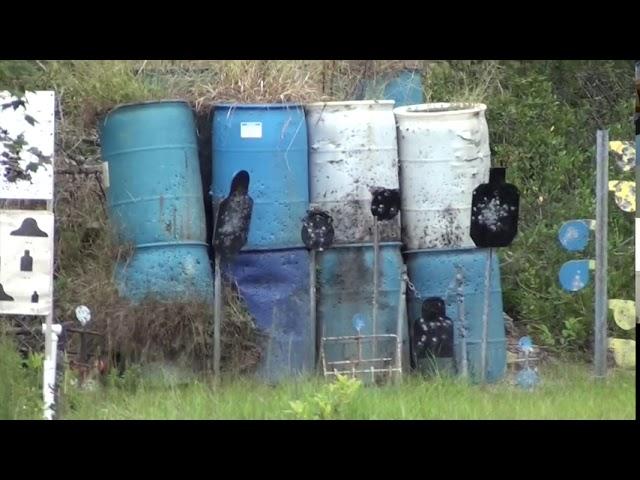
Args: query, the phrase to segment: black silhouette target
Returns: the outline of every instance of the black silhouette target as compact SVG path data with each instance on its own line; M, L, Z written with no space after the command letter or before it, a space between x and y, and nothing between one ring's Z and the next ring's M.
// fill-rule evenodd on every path
M513 185L505 182L505 168L501 167L491 168L489 183L482 184L474 190L472 200L470 235L476 246L482 248L507 247L517 235L519 210L519 193L517 188Z
M431 297L423 300L421 318L414 322L413 336L414 350L417 359L422 359L431 357L442 358L453 358L453 337L454 333L452 320L446 316L446 309L444 300L439 297Z
M214 248L217 254L224 256L236 255L246 244L248 237L253 207L253 199L248 195L250 179L248 171L242 170L233 177L231 184L229 196L219 204L213 238Z
M30 252L29 250L25 250L24 252L24 256L20 258L20 270L26 272L32 272L33 270L33 257L30 256Z
M303 243L307 249L320 251L330 247L333 243L335 234L333 224L333 220L329 213L320 209L316 208L309 211L302 221L301 238Z
M401 202L400 193L398 189L389 189L378 187L374 187L371 191L372 195L371 208L371 213L379 221L390 220L396 217L400 210Z
M4 289L2 284L0 282L0 301L14 301L14 298L6 293Z
M38 225L36 220L30 217L26 217L28 218L24 219L20 228L10 233L11 236L17 236L40 237L48 237L48 234L40 229Z
M27 214L20 221L19 228L7 231L8 235L14 238L15 249L19 250L11 260L10 269L20 274L19 278L26 280L31 279L30 291L19 292L15 291L16 286L11 284L0 285L0 301L9 302L30 303L35 307L41 304L42 292L38 292L41 288L36 286L37 281L41 276L37 269L42 267L37 264L35 258L45 250L44 246L38 247L37 243L43 241L35 239L48 239L52 236L40 227L39 222L44 221L36 217L32 217ZM6 264L7 258L4 258Z

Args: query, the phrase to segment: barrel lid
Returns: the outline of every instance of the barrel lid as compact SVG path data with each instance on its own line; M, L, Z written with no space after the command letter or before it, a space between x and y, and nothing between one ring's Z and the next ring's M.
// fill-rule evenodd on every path
M358 106L381 105L394 105L396 101L392 100L355 100L353 101L341 101L319 102L314 102L305 104L305 108L335 107L346 106Z
M335 244L335 243L331 245L331 249L337 249L360 248L373 248L375 243L367 242L361 243L341 243ZM396 242L393 241L389 242L380 242L379 245L381 247L391 247L395 246L398 247L402 246L402 242Z
M161 242L147 243L134 245L136 249L166 248L173 248L185 246L208 247L210 246L206 243L198 241L191 241L187 240L185 241Z
M149 105L169 103L175 103L184 104L190 107L190 105L188 101L181 99L165 99L161 100L155 100L136 102L126 103L120 104L116 106L112 109L110 113L112 113L118 110L125 108L140 106Z
M439 103L429 103L405 106L394 109L394 114L405 116L419 116L460 115L484 112L487 108L485 104L479 103L449 102L441 102Z
M479 248L472 244L467 246L460 246L454 247L450 246L446 247L431 248L413 249L407 249L403 250L403 254L409 255L424 254L430 254L434 255L443 254L458 254L468 252L474 252L478 253L483 252L488 252L489 249L483 248Z
M298 103L283 103L261 104L234 103L233 103L222 103L213 105L214 109L275 109L301 108L303 106Z

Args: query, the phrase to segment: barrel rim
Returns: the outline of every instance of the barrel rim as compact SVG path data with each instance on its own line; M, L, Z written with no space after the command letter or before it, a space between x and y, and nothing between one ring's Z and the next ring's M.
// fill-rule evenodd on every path
M427 117L444 116L465 115L475 113L481 113L487 110L486 104L469 102L435 102L433 103L427 103L398 107L394 110L394 114L399 116L416 117Z
M125 103L116 105L109 113L109 115L116 111L121 109L139 106L148 106L156 104L174 103L187 105L191 109L191 105L188 100L180 99L163 99L161 100L152 100L136 102Z
M361 242L359 243L336 243L332 244L329 248L323 250L322 253L335 249L350 248L374 248L374 242ZM379 245L381 247L397 247L402 246L402 241L392 241L390 242L380 242Z
M192 240L194 241L189 240L185 241L177 241L157 242L134 244L134 249L136 250L140 249L163 248L189 247L190 246L209 247L209 244L200 241Z
M414 254L423 254L421 253L437 254L448 253L455 254L463 252L488 252L491 248L481 248L473 246L463 246L459 247L453 247L431 248L407 249L403 250L403 254L411 255Z
M297 108L301 108L304 106L300 103L274 103L270 104L262 103L219 103L212 106L213 110L220 109L280 109Z
M395 105L395 100L390 100L385 99L383 100L364 100L342 101L314 102L308 103L304 105L305 109L313 109L329 107L350 106L354 105L356 106L379 105Z

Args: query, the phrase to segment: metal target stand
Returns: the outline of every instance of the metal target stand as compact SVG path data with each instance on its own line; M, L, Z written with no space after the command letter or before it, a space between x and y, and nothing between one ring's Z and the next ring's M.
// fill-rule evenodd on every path
M379 228L378 215L372 211L374 218L373 234L374 242L374 252L373 271L374 269L372 308L373 318L373 335L359 335L326 337L322 328L319 342L320 362L323 376L327 378L343 375L353 378L359 376L370 377L371 382L375 383L376 379L381 376L398 381L401 377L403 372L402 359L402 328L407 316L406 303L407 274L405 264L402 268L396 330L395 334L377 334L378 290L380 270ZM328 361L326 352L327 345L337 345L354 345L357 352L357 358L350 360L342 360ZM377 345L380 340L395 341L395 354L388 356L378 356L378 350ZM370 358L363 357L363 345L371 345L372 354Z
M329 337L322 336L320 343L320 357L322 370L324 378L345 375L355 379L357 375L370 376L371 381L375 382L377 375L385 376L389 379L399 380L403 374L402 357L402 330L406 317L406 267L403 267L403 273L401 281L400 298L396 334L379 334ZM326 355L326 344L350 344L356 346L357 358L353 360L328 361ZM387 357L383 356L378 357L375 352L371 358L363 358L362 352L364 344L375 344L381 339L395 341L395 355Z

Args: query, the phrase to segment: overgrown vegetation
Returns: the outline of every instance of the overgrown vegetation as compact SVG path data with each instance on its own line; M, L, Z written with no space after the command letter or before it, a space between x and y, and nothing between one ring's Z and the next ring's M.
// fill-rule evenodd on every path
M363 385L361 380L341 375L338 375L334 382L327 383L323 385L316 391L299 400L289 401L290 409L284 413L291 414L293 418L301 420L328 420L335 419L342 415L346 407L352 402L354 397Z
M595 217L595 129L601 126L610 129L610 139L632 140L634 131L631 119L634 99L633 66L631 61L445 61L425 63L425 91L428 101L480 101L486 103L494 165L508 166L508 180L519 187L522 195L520 233L513 245L501 251L505 308L522 330L530 330L536 342L564 354L585 354L592 346L593 286L573 295L560 291L556 275L563 262L573 257L561 249L555 236L563 220ZM98 318L126 318L131 307L117 302L112 277L114 260L128 253L113 245L108 229L99 175L72 176L60 174L63 170L94 167L101 163L97 123L117 103L169 98L187 99L202 113L214 102L297 102L351 99L361 78L373 78L399 66L403 62L295 61L4 61L0 62L0 87L12 89L55 89L57 98L56 170L57 256L55 293L59 319L72 319L72 308L81 303L87 304ZM633 299L633 219L619 209L610 201L609 248L609 294L611 298ZM240 352L255 341L239 303L232 298L227 302L229 325L226 346L242 344ZM611 167L610 178L632 179L633 172L624 174ZM630 337L635 333L615 331L617 337ZM242 364L241 354L226 360ZM593 247L584 256L594 255Z
M606 381L596 381L587 366L563 364L541 368L542 384L532 392L525 391L511 384L512 378L495 385L469 387L465 382L446 377L429 379L428 383L418 377L406 377L400 385L388 385L375 388L354 388L355 382L347 380L344 387L333 388L345 394L328 394L328 386L319 378L286 382L275 387L244 378L227 379L217 389L203 382L193 382L183 386L169 386L149 385L142 381L134 383L135 387L123 387L73 393L73 408L67 411L65 419L274 419L315 418L367 420L436 419L440 420L465 419L635 419L635 372L615 370ZM300 413L294 415L291 402L299 409Z
M18 354L17 346L11 338L0 331L0 420L32 419L40 418L42 412L41 399L42 354L33 353L24 359Z

